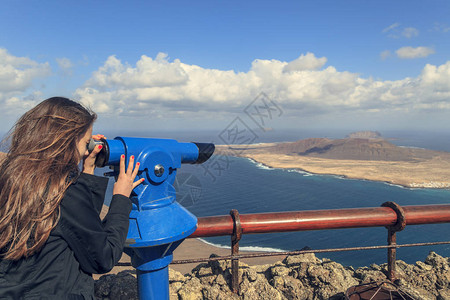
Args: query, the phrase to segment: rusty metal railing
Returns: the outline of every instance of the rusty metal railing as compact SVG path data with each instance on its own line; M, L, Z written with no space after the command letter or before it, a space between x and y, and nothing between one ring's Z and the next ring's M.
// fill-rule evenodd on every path
M400 206L393 202L385 202L381 207L325 210L248 214L239 215L238 210L231 210L229 216L198 217L198 228L189 238L220 236L231 235L231 255L215 257L173 261L172 264L193 263L220 260L232 260L232 278L231 287L234 292L238 293L238 275L239 259L246 258L268 256L290 255L344 251L383 249L388 249L388 279L392 281L396 280L395 265L397 248L406 247L450 244L450 242L420 243L397 245L396 240L396 233L402 230L408 225L414 225L444 223L450 223L450 204L440 205ZM318 230L352 228L379 227L383 226L388 229L388 245L376 246L295 251L283 252L255 253L239 255L239 244L242 234L267 233L280 232Z

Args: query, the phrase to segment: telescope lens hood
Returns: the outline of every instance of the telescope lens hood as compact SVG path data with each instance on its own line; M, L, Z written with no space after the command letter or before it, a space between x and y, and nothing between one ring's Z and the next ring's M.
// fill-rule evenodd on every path
M196 164L200 164L206 161L211 157L215 150L215 145L211 143L195 143L194 141L194 143L198 148L199 152L197 160L193 163Z

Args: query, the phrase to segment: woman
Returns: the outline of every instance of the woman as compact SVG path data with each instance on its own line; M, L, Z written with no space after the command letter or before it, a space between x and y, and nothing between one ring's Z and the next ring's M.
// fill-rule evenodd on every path
M0 299L94 299L94 283L91 273L108 273L121 257L128 229L128 216L131 209L131 202L129 198L131 190L143 181L134 182L138 169L138 163L134 169L134 158L130 157L129 166L125 171L125 158L123 154L120 163L120 174L114 186L109 212L103 221L98 217L102 207L107 184L107 178L94 176L95 159L101 148L100 144L89 154L87 146L92 135L92 127L97 115L77 103L66 98L54 97L42 102L22 116L15 125L11 134L9 150L0 165ZM83 161L81 173L78 166Z

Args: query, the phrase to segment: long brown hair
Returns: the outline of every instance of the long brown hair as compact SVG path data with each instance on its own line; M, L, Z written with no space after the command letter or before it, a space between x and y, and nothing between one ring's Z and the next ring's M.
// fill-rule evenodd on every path
M0 166L0 241L1 257L5 259L14 260L29 256L41 249L47 240L51 231L56 225L59 219L59 205L66 190L79 172L78 165L80 161L80 155L77 147L78 143L92 125L96 118L96 114L74 101L60 97L53 97L42 102L22 116L12 129L8 139L10 143L8 152Z

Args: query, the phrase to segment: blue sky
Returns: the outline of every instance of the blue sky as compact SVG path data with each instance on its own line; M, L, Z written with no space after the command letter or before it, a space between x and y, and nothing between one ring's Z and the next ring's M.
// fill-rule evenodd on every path
M15 119L41 100L56 95L66 96L91 106L99 115L98 128L134 129L138 126L166 129L196 129L206 125L210 129L226 128L237 116L246 122L246 107L257 104L254 99L263 91L266 100L277 105L280 113L263 125L274 128L346 128L350 130L417 129L449 129L450 97L450 1L178 1L4 1L0 2L0 81L0 127L10 128Z

